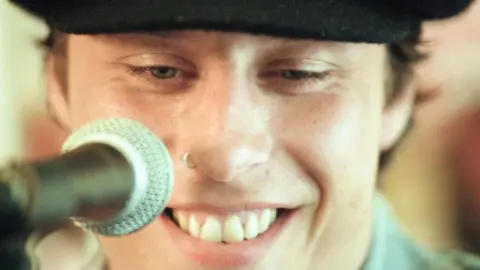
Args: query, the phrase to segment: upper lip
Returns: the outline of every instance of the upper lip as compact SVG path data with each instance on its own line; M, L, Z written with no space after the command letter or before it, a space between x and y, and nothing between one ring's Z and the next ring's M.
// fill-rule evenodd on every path
M275 203L253 202L255 203L233 204L224 204L220 203L216 205L204 203L184 203L180 204L172 203L167 206L167 207L172 209L196 212L205 212L219 214L228 214L233 212L250 211L268 209L293 209L298 207L279 203Z

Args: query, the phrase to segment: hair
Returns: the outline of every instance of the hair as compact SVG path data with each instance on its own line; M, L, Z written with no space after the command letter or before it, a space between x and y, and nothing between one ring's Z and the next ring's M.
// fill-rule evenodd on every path
M414 77L414 68L416 64L427 58L428 55L419 51L418 46L420 43L420 33L414 33L403 40L398 42L387 44L387 50L388 56L387 61L388 75L385 81L386 94L385 95L387 104L393 101L400 94L400 90L405 89L405 85L411 82ZM392 148L385 152L381 153L379 161L379 172L383 172L391 161L396 151L414 127L414 118L411 117L407 126L399 140ZM58 44L63 44L67 35L60 31L50 28L51 30L46 39L42 40L40 45L48 51L59 49L63 50L66 48L57 48ZM428 93L424 94L417 93L416 101L421 102L429 98Z

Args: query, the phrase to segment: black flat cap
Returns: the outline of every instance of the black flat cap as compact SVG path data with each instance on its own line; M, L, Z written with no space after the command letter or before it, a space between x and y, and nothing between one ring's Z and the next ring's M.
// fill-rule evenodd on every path
M90 34L190 29L225 30L279 36L308 38L337 41L379 43L389 43L401 40L409 36L418 34L422 21L448 18L456 15L466 9L473 0L134 0L62 0L10 0L47 21L49 25L59 30L73 34Z

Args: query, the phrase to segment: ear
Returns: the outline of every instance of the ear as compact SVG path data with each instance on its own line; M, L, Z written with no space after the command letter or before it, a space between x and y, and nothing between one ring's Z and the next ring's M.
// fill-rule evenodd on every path
M384 110L382 122L382 131L380 145L382 152L387 151L393 147L400 139L403 135L408 125L412 114L415 101L415 92L414 83L412 82L399 92L400 94L396 96L393 100L388 103Z
M55 122L61 127L70 131L69 121L70 119L68 103L68 82L67 75L68 77L66 55L64 52L53 51L48 53L46 61L45 75L47 87L47 91L48 107L50 115Z

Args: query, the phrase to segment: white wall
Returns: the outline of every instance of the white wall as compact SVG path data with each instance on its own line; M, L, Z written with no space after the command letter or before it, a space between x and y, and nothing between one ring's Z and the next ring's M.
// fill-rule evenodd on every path
M20 125L25 109L42 108L41 105L44 99L43 82L41 76L41 67L43 57L36 45L36 40L46 35L46 27L36 19L26 15L26 13L11 4L6 0L0 0L0 162L22 155L22 135Z

